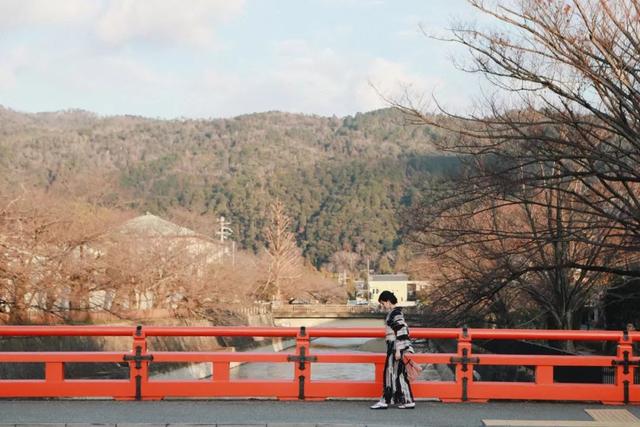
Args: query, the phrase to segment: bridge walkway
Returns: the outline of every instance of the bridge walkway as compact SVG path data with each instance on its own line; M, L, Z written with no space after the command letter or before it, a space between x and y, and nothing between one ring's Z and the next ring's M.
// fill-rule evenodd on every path
M419 401L415 410L400 410L394 408L382 411L374 411L367 408L371 401L317 401L213 400L183 400L131 402L100 400L0 400L0 427L15 426L84 427L88 425L115 426L147 425L151 427L186 425L193 426L232 425L280 427L343 426L432 426L436 427L501 426L533 426L632 427L640 425L634 421L640 419L640 407L631 405L619 406L606 406L595 403L493 402L484 404L466 403L443 403L431 401Z

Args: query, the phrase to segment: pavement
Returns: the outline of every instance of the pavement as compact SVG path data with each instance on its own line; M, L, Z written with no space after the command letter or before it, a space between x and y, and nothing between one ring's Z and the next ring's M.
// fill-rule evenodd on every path
M370 401L316 401L215 400L120 401L100 400L0 400L0 427L16 426L83 427L90 425L129 427L226 426L304 427L403 426L521 426L557 426L625 427L640 426L640 406L606 406L598 404L571 403L521 402L459 403L419 402L414 410L402 410L395 408L379 411L369 410Z

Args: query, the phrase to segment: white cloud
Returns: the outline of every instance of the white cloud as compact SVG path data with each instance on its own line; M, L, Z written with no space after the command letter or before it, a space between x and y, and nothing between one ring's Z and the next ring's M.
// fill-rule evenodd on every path
M169 76L152 69L138 60L121 55L109 55L111 56L87 57L75 62L72 70L69 74L65 74L74 87L80 90L85 90L130 92L141 95L154 88L163 88L169 86L172 82Z
M376 90L390 98L399 99L407 88L412 94L431 96L433 89L453 92L444 82L413 70L406 64L314 46L302 39L292 39L272 46L272 66L234 70L210 66L203 70L158 67L131 52L116 50L98 52L80 49L68 49L55 53L50 50L15 48L0 57L0 89L12 90L20 100L18 89L46 79L46 86L52 89L53 97L43 98L39 108L83 108L103 114L137 114L157 117L226 117L259 111L278 110L326 115L344 115L388 106ZM25 109L19 102L14 107ZM64 93L64 99L54 100Z
M280 93L279 99L284 103L288 101L289 105L280 108L296 111L316 112L322 114L350 114L357 111L364 111L388 106L380 94L396 100L404 94L406 90L419 96L445 83L422 74L409 71L406 65L383 59L337 52L330 49L314 49L300 40L294 43L287 41L280 46L280 53L293 51L298 55L282 55L280 63L269 76L270 80L263 83L278 89Z
M444 83L428 76L410 71L406 65L379 58L351 55L326 48L315 49L305 40L295 39L284 41L273 46L276 63L272 68L247 77L209 70L201 80L204 84L193 82L192 97L199 100L190 106L196 109L184 113L197 116L218 115L226 116L256 111L279 110L327 115L344 115L388 106L376 89L385 96L396 99L402 95L405 89L420 96L425 93L430 96L431 90Z
M348 88L349 83L353 80L353 66L341 56L331 49L326 48L315 51L307 50L306 55L287 57L270 73L270 84L279 89L282 100L288 100L294 105L288 105L288 109L297 108L301 111L318 111L324 113L334 110L341 97Z
M0 28L5 29L13 29L31 25L48 25L75 24L86 22L87 19L95 18L100 8L100 3L96 1L76 0L55 1L47 0L0 0Z
M3 98L28 111L20 102L34 102L41 108L85 108L104 114L127 113L166 117L187 116L192 117L227 116L274 109L295 112L345 115L387 106L371 84L387 97L398 98L407 87L413 93L430 95L434 89L461 97L459 88L446 87L445 82L421 71L415 71L409 64L371 56L342 48L330 49L327 45L343 46L324 37L294 38L275 43L255 61L248 57L241 68L234 68L233 64L221 64L215 54L205 58L199 50L161 48L173 45L217 46L216 33L220 26L244 12L245 0L70 0L64 1L38 0L0 0L0 31L5 30L0 45L0 89L9 92ZM251 55L250 49L237 55ZM25 45L28 49L14 47Z
M115 51L113 54L82 57L73 62L73 66L66 69L58 63L50 64L51 71L50 80L52 85L65 88L65 96L70 104L61 107L81 108L108 115L121 114L130 114L154 117L174 117L182 114L178 106L184 90L181 86L183 80L168 71L151 66L134 55L126 55Z
M422 99L430 96L432 91L444 87L445 82L440 79L409 71L405 65L380 58L375 58L369 65L367 81L361 81L356 84L355 93L358 104L365 110L369 110L388 106L384 98L394 101L406 102L408 97Z
M174 0L69 0L62 1L43 0L0 0L0 29L13 30L31 26L39 29L43 26L58 27L66 30L69 25L83 28L89 32L93 32L99 41L108 45L118 47L131 42L139 41L163 43L183 43L200 46L212 46L215 42L215 31L218 25L239 15L244 11L245 0L192 0L188 1Z
M110 0L98 19L96 25L96 31L100 40L112 45L121 45L131 41L164 42L177 42L203 46L209 46L214 43L215 25L228 20L240 14L244 8L244 0L193 0L186 2L182 0Z

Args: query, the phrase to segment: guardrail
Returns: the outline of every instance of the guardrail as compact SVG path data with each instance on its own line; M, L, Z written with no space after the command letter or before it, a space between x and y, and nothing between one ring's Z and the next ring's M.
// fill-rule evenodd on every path
M272 307L272 313L274 317L316 317L335 316L366 315L383 318L384 314L377 306L363 305L337 305L339 304L326 305L280 304Z
M377 353L313 353L310 349L311 339L319 337L348 338L384 338L384 331L380 328L308 328L192 327L156 327L24 326L0 326L0 336L132 336L132 349L128 352L0 352L0 363L44 363L44 379L0 379L0 398L73 397L108 397L125 400L151 400L172 397L271 397L283 400L341 398L378 398L381 393L385 355ZM415 398L437 398L447 402L473 401L478 402L496 399L580 401L599 401L610 404L640 403L640 386L634 379L634 371L639 369L640 359L633 352L634 342L640 342L640 332L596 331L510 330L452 328L448 329L413 328L412 338L456 340L456 353L417 353L413 359L420 364L442 364L454 367L455 377L453 381L417 381L411 385ZM147 351L147 337L277 337L295 339L294 351L279 353L201 352ZM560 340L614 342L618 348L615 355L582 355L472 354L472 341L485 339L502 340ZM204 362L212 365L212 377L205 380L157 380L149 378L149 363ZM372 364L376 367L374 381L312 380L311 373L314 363ZM64 363L101 363L128 363L130 374L129 379L65 379ZM230 379L230 365L235 362L292 364L293 379L278 380ZM559 383L554 381L554 367L607 367L614 370L613 384L589 383ZM478 381L473 378L474 366L532 366L536 375L533 382L508 382Z
M272 314L274 318L364 318L384 318L386 313L376 305L355 305L333 304L279 304L272 307ZM403 306L403 311L405 318L418 320L421 314L421 309L415 306Z

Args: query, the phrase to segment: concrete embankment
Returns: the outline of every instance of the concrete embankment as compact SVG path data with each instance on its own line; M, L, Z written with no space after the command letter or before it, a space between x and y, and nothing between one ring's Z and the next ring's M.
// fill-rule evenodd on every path
M117 351L126 354L132 350L132 337L0 337L0 351ZM245 337L147 337L148 351L243 351L251 349L272 349L280 352L287 345L286 340ZM67 363L65 367L65 377L70 379L79 378L128 378L128 371L126 365L108 363L94 364L90 367L80 363ZM0 377L8 379L33 379L44 378L44 365L33 364L0 364ZM199 327L214 326L210 322L202 320L183 320L172 318L166 318L143 323L147 325L178 326L190 326ZM242 318L237 319L238 323L258 327L273 326L273 319L270 313L249 313ZM150 374L154 376L165 372L185 368L177 364L156 364L151 365ZM112 326L131 325L131 322L120 322ZM202 368L197 368L193 374L199 374Z

